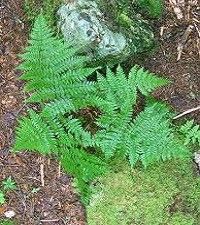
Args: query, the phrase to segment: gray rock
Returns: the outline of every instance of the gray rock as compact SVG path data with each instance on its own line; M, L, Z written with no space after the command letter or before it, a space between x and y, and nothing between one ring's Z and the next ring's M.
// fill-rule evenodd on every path
M87 0L73 0L60 7L57 13L59 17L58 25L66 40L85 47L81 49L90 56L97 61L103 61L108 63L118 63L122 61L130 55L137 52L137 47L138 39L141 39L136 35L136 31L141 33L141 29L138 30L138 27L131 26L129 30L132 34L127 35L126 32L119 31L115 31L108 26L108 25L103 12L99 9L98 5L95 1ZM145 29L144 34L150 35ZM134 43L134 38L137 43ZM150 36L153 37L151 32Z
M199 173L200 171L200 152L195 152L194 155L194 160L198 167Z

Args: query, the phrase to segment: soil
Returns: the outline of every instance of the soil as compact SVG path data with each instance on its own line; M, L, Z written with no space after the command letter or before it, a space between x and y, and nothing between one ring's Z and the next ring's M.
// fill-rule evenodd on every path
M13 1L0 1L0 37L1 41L0 48L0 172L0 182L10 176L16 183L17 189L6 194L7 199L6 204L0 207L0 219L5 218L4 213L13 209L16 215L14 218L18 225L33 225L46 224L53 225L57 224L62 225L85 225L85 214L84 209L80 202L78 197L74 190L71 177L61 172L59 165L55 160L42 157L38 155L29 153L17 154L10 153L9 150L12 145L14 138L14 128L16 124L16 119L26 111L27 107L23 102L25 98L23 91L23 83L17 79L21 75L15 68L20 62L18 54L22 52L27 41L28 33L28 25L25 21L25 17L23 13L23 0ZM43 180L41 178L44 171L44 176ZM42 185L44 179L44 187Z
M171 81L171 85L161 89L155 93L156 97L169 103L178 114L198 106L200 105L200 7L198 1L186 1L186 6L181 8L183 14L183 18L178 20L171 4L166 0L166 7L167 11L162 20L155 24L155 29L157 29L157 38L159 42L159 46L155 54L150 57L144 64L145 67L156 74L161 75L167 78ZM177 49L180 43L182 43L184 39L184 35L189 25L193 26L192 31L183 45L183 51L180 60L177 61L178 53ZM188 115L183 118L194 119L200 123L200 110Z
M28 153L14 154L9 152L14 140L14 129L16 125L16 119L26 111L27 105L23 103L25 96L23 92L23 83L17 79L21 75L15 68L21 62L17 55L22 52L26 44L29 31L23 12L23 0L13 1L15 0L5 1L0 1L0 39L2 40L0 44L0 172L0 181L10 176L14 179L17 185L17 190L8 193L7 198L7 203L0 207L0 219L4 217L4 211L13 210L16 214L15 218L19 225L31 225L48 224L57 225L68 224L79 225L86 224L85 211L72 185L72 178L66 174L62 173L58 163L53 159L48 159L35 154ZM144 62L144 66L153 72L168 78L172 81L171 85L161 89L155 93L156 97L168 102L179 113L184 112L186 110L200 105L200 21L200 7L198 7L198 1L186 1L187 4L181 8L183 15L183 19L177 19L172 6L167 0L166 5L167 10L162 20L154 24L157 31L157 37L160 45L152 56ZM177 62L177 47L183 40L184 33L189 25L194 26L185 43L181 57ZM186 118L193 118L200 122L200 111L196 112L185 117ZM44 171L44 180L42 177Z

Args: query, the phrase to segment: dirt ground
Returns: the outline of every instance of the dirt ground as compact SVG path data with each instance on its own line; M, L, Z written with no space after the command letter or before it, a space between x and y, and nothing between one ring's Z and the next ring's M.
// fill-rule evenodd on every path
M85 224L85 211L73 189L72 184L72 179L67 175L62 173L58 164L54 159L50 160L34 154L24 153L16 155L9 153L9 149L13 142L13 131L16 124L16 119L26 111L27 107L23 102L25 97L22 91L23 87L23 83L17 79L20 76L19 71L15 70L20 61L17 55L22 51L27 42L28 28L22 9L23 0L14 1L12 0L8 1L4 0L0 2L0 111L0 181L10 176L15 180L18 189L8 194L7 204L0 208L0 218L4 218L4 212L8 210L13 210L16 214L15 218L20 225L58 224L79 225ZM183 14L182 18L178 20L172 3L168 0L166 2L167 10L162 20L156 23L157 37L160 45L152 56L144 62L144 66L153 72L168 78L173 82L170 85L155 93L156 97L166 101L179 113L200 105L200 8L197 1L187 1L185 6L179 6ZM200 122L200 111L196 111L185 118L194 118ZM178 52L177 48L182 42L183 50L179 60L177 62ZM42 179L41 178L42 172L44 172L44 186L41 186ZM186 31L191 24L193 30L188 33Z
M62 225L85 225L85 215L83 207L80 203L72 185L72 179L67 175L62 173L58 164L55 160L50 160L35 154L25 153L16 155L9 153L9 149L13 142L13 131L16 124L16 119L25 111L27 107L23 102L25 97L22 91L23 87L23 83L18 80L19 72L15 69L20 61L17 55L21 52L26 44L28 33L28 26L25 22L24 15L22 9L23 0L14 1L14 0L0 2L0 38L1 42L0 47L0 172L0 182L11 175L17 186L17 190L10 192L7 196L7 204L0 207L0 219L3 218L6 211L13 210L16 214L15 218L19 225L33 225L46 224L53 225L57 224ZM41 176L43 170L44 172L44 188L41 184Z
M170 0L166 0L166 7L167 10L162 20L155 24L155 30L158 30L157 35L159 42L159 46L156 53L150 58L146 60L144 66L150 70L150 71L168 78L172 83L168 86L156 92L156 97L167 102L174 108L177 113L181 113L185 111L196 107L200 105L200 4L197 0L191 1L186 1L184 6L180 7L183 17L179 20L174 12L173 4L170 4ZM183 118L191 118L200 123L200 110L188 115ZM183 46L183 50L179 60L178 61L179 46ZM187 32L190 25L192 28L191 32ZM185 36L189 36L186 39Z

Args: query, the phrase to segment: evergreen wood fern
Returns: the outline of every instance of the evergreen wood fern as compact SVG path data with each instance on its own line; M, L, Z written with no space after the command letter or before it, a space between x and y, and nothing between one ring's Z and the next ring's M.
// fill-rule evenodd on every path
M147 97L155 89L168 83L165 79L159 78L153 74L137 66L133 67L127 77L120 65L115 73L107 68L106 76L97 72L97 82L90 82L87 80L88 76L95 72L97 68L89 68L86 66L87 58L77 54L78 48L54 36L43 16L41 14L36 20L31 34L31 38L24 54L22 54L23 63L19 67L23 72L21 79L26 80L25 91L30 93L27 102L40 104L40 108L37 112L29 109L28 116L20 119L16 134L15 150L21 150L26 149L36 151L43 154L54 154L61 160L63 167L76 178L78 186L84 197L83 199L86 203L89 197L89 190L86 186L98 176L104 173L109 169L108 162L118 155L129 159L131 166L134 166L139 160L145 166L159 160L171 159L173 157L183 157L187 155L187 150L180 141L174 137L172 128L170 124L170 113L168 107L161 103L152 103L147 105L144 110L133 120L133 113L138 91ZM93 119L92 123L96 126L95 131L87 128L83 116L77 116L81 110L89 108L98 109L99 113L97 117Z

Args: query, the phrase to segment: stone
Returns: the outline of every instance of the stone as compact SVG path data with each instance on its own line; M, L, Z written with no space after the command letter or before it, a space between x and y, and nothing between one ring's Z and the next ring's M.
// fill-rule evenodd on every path
M131 18L122 11L120 14L109 20L101 5L98 1L84 0L75 0L71 1L68 1L60 7L57 13L59 17L58 25L66 41L82 46L81 51L91 57L93 62L111 64L116 64L121 62L131 55L145 52L153 43L154 36L148 24L137 14L135 18Z
M194 156L194 160L197 165L197 166L200 173L200 152L195 152Z
M8 210L10 211L7 211L4 213L5 217L10 219L14 217L16 214L13 210Z

